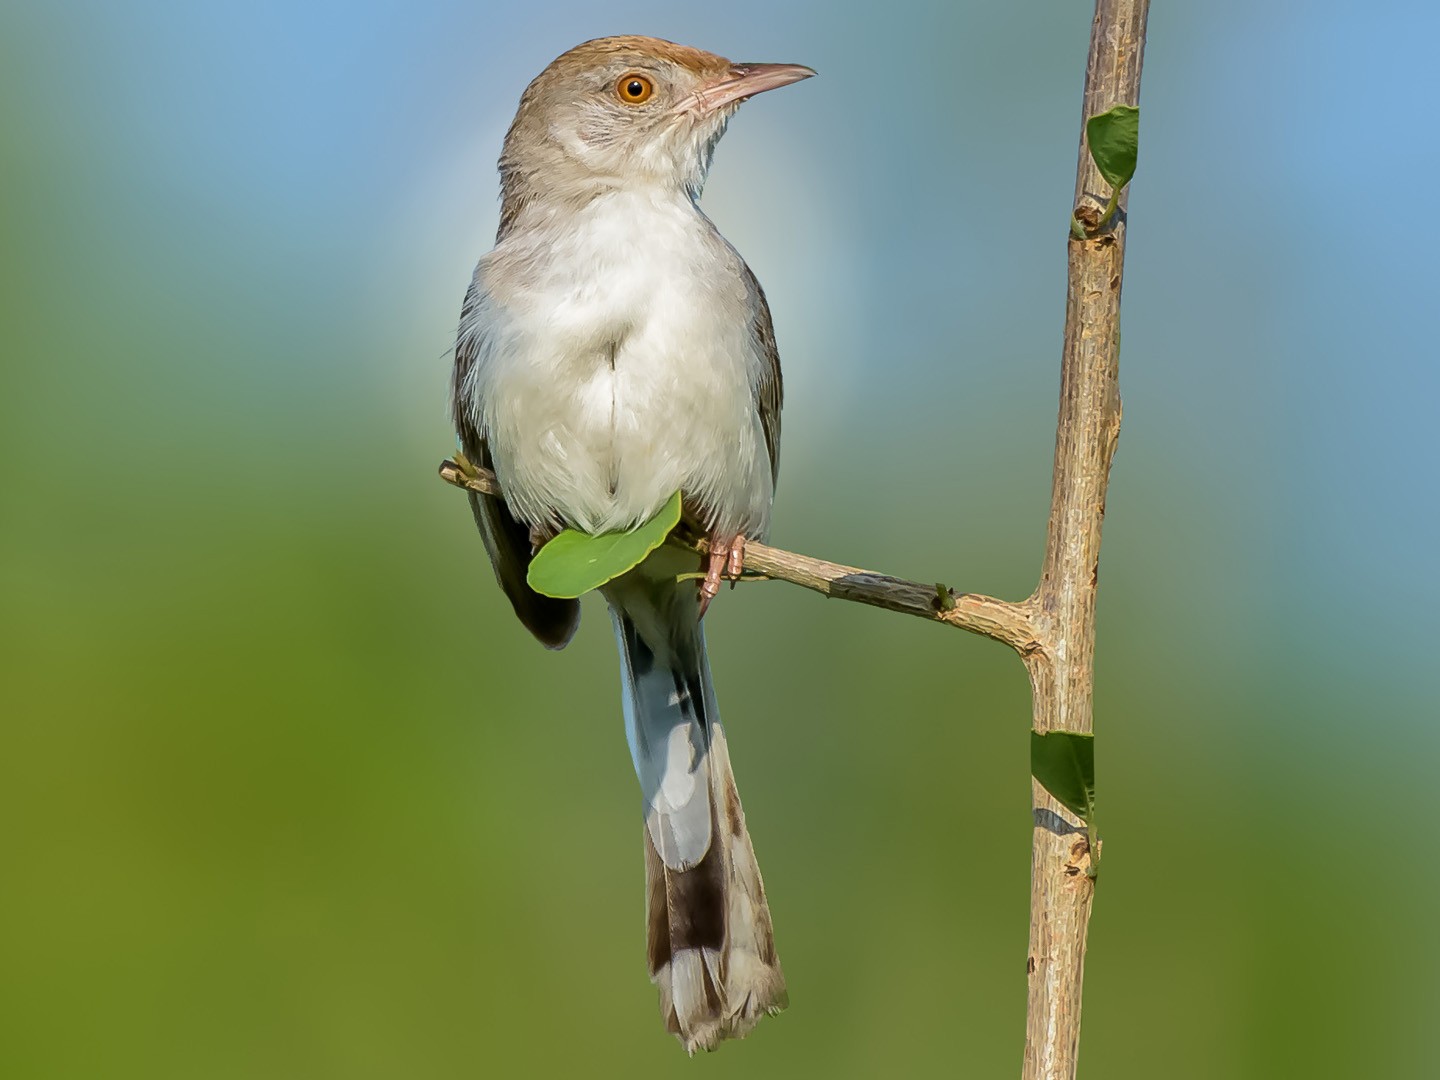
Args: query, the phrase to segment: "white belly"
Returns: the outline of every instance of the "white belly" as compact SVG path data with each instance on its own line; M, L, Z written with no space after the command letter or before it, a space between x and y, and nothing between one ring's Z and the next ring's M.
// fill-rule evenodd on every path
M592 208L553 234L503 242L476 270L485 295L471 328L481 346L467 389L512 510L531 523L562 523L593 532L627 528L651 516L677 488L710 514L714 529L760 537L767 527L772 488L768 452L755 401L762 367L751 329L752 311L737 256L687 200L625 193Z

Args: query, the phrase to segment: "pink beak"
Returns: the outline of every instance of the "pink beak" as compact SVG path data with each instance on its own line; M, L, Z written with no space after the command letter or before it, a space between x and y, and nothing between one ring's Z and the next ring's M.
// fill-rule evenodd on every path
M706 84L684 103L684 108L693 109L702 114L711 113L729 104L739 102L760 93L785 86L813 76L817 73L807 66L792 64L735 64L725 77Z

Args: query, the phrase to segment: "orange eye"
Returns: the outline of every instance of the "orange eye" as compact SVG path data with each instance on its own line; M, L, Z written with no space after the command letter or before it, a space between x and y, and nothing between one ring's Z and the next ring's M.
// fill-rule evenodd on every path
M621 101L630 105L637 105L645 103L653 95L654 87L652 80L645 76L637 73L630 73L621 77L616 84L616 92Z

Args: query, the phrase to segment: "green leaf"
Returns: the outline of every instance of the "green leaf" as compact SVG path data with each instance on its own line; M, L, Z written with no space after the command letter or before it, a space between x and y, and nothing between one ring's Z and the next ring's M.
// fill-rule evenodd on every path
M654 517L631 531L592 535L569 529L563 531L542 547L531 562L527 574L527 581L531 588L544 595L556 598L576 598L623 574L637 565L662 544L681 519L681 493L677 491Z
M1031 773L1052 796L1088 824L1093 826L1095 813L1094 735L1052 730L1045 734L1032 730L1031 737Z
M1130 106L1120 105L1089 119L1085 125L1090 152L1100 172L1117 193L1131 180L1135 172L1138 152L1139 108Z

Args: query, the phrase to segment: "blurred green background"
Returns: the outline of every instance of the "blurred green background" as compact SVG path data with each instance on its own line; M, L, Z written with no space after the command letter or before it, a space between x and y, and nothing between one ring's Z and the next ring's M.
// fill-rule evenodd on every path
M711 617L712 660L794 1004L747 1041L690 1063L661 1027L643 963L641 821L621 724L612 637L598 602L565 654L541 651L507 612L459 496L432 475L453 441L444 413L450 342L469 272L494 235L498 144L524 83L563 48L606 32L651 32L744 59L808 62L822 78L746 105L720 150L705 206L768 287L786 366L788 397L776 543L860 565L1014 598L1029 592L1043 547L1063 310L1064 248L1091 6L1082 2L671 6L430 2L120 4L10 0L0 12L0 334L0 734L0 1074L11 1077L902 1076L1015 1074L1023 1042L1028 871L1027 690L1020 664L993 643L770 584L726 594ZM1432 236L1439 13L1432 3L1218 3L1157 5L1152 15L1125 297L1124 426L1107 518L1096 695L1107 858L1092 925L1082 1062L1092 1077L1422 1076L1433 1073L1437 863L1425 850L1436 768L1436 273Z

